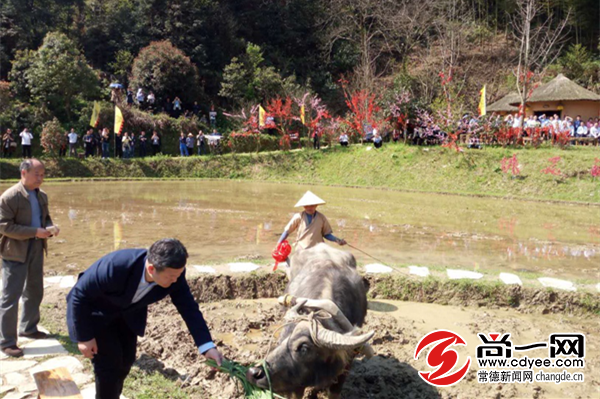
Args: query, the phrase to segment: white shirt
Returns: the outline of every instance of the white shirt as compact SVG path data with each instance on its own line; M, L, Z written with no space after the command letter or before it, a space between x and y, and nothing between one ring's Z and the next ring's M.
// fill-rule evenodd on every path
M581 136L587 136L588 132L588 127L583 124L582 124L578 127L577 132L577 134Z
M147 282L145 277L146 273L146 270L144 270L139 284L135 294L132 300L132 304L137 302L143 298L156 284L155 282Z
M521 118L519 117L515 117L513 120L512 128L519 128L521 125Z
M70 132L68 135L69 143L71 144L75 144L77 141L78 137L77 133L74 132Z
M600 127L592 126L590 129L590 135L595 138L596 138L600 137Z
M24 131L20 133L20 137L22 138L21 144L24 145L31 145L31 141L33 138L33 137L32 133Z

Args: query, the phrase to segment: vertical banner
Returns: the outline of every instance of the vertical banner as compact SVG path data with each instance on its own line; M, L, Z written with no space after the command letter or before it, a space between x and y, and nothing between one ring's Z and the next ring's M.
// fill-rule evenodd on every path
M479 105L478 107L479 115L482 116L486 115L486 86L484 85L482 89L480 91L480 96L481 94Z

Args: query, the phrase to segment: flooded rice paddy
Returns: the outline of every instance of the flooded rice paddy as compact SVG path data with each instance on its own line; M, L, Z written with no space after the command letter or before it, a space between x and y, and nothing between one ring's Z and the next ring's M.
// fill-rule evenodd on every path
M306 190L310 189L329 203L319 208L329 219L336 235L388 264L452 267L481 271L537 272L554 277L597 280L600 261L600 207L570 204L536 202L364 189L224 181L197 181L149 181L46 183L43 188L48 193L53 220L61 227L61 235L51 242L45 270L62 274L82 271L102 255L119 248L148 246L158 238L174 236L182 240L189 250L191 264L214 264L241 258L267 260L280 234L295 210L293 206ZM373 263L373 259L353 250L360 263ZM2 183L0 192L10 186Z

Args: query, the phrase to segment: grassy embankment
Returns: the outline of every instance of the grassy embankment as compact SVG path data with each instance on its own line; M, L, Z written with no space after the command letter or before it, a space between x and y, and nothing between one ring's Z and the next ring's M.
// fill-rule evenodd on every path
M237 179L385 188L401 190L476 195L504 196L527 199L575 201L600 204L600 178L593 179L590 172L596 158L600 158L600 147L575 147L564 150L554 148L522 149L486 148L482 150L466 150L462 153L439 147L428 148L389 144L378 150L358 145L345 149L339 147L317 151L307 149L289 152L268 152L256 154L230 154L219 156L180 158L176 157L157 157L127 160L74 159L46 160L48 178L112 178L121 179L154 178L165 179L194 178ZM18 160L0 160L0 179L18 179ZM503 173L501 166L502 158L517 155L521 172L516 177ZM551 165L549 158L561 157L555 168L560 174L546 174L541 171Z

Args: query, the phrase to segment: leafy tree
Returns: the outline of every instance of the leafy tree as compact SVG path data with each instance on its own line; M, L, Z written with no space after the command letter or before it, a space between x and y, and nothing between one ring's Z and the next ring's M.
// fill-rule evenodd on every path
M580 44L576 44L570 46L567 52L559 59L559 63L563 70L566 76L580 84L584 85L591 88L600 84L600 59L595 61L591 52Z
M269 99L279 96L284 96L290 94L298 90L298 86L295 82L295 76L284 78L276 71L274 67L266 67L262 65L264 60L263 53L260 47L249 42L245 53L239 60L236 56L232 59L230 64L225 67L223 75L223 81L219 95L228 99L236 106L239 107L249 103L264 102Z
M197 101L200 93L198 82L198 71L196 67L186 55L168 41L154 42L142 49L133 63L131 85L135 88L140 88L153 91L157 99L161 99L179 97L185 106Z
M134 60L133 55L129 51L125 50L119 50L115 55L115 61L108 64L111 69L113 73L120 83L126 86L127 85L129 72L130 71Z
M23 65L23 70L11 71L11 77L20 82L17 87L22 91L22 82L26 81L26 88L31 92L31 100L44 108L48 108L54 115L62 119L71 120L74 103L79 99L92 98L98 95L98 76L88 65L85 58L77 48L74 42L69 39L64 34L51 32L47 34L42 45L35 53L27 52L21 52L14 65ZM16 72L23 74L17 76Z

